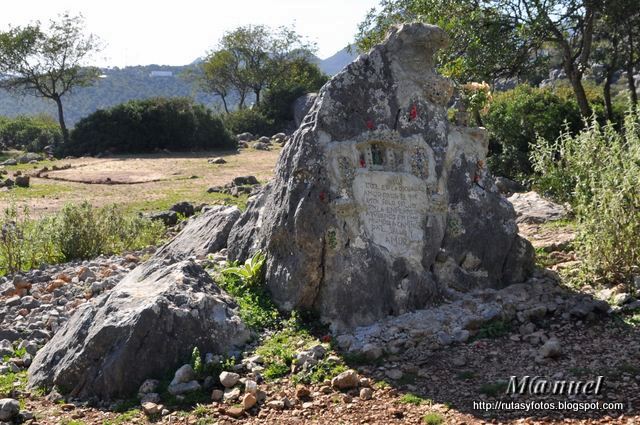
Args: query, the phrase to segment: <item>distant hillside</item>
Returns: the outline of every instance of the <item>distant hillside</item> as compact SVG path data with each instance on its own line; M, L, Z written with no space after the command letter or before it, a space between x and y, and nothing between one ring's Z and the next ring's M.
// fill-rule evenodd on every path
M336 74L341 71L344 67L353 61L358 55L355 46L350 46L341 50L328 58L322 60L318 60L317 64L324 73L328 75L332 76ZM349 48L351 48L351 52L349 52Z
M143 99L160 96L165 97L194 97L197 101L215 109L219 104L219 100L210 95L195 90L192 84L178 76L191 66L166 66L150 65L108 69L104 69L102 78L94 85L90 87L78 89L64 99L65 115L68 124L72 125L81 118L99 109L107 108L132 99ZM3 90L0 90L0 115L13 116L24 114L29 115L41 113L45 113L57 118L55 103L31 96L15 97Z
M191 69L202 60L198 59L191 64L183 66L167 66L153 65L103 69L103 75L97 83L90 87L77 89L73 94L63 99L67 124L71 127L80 119L99 109L104 109L134 99L144 99L154 97L192 97L197 101L215 110L221 110L220 98L196 90L192 84L179 76L185 71ZM13 96L4 90L0 90L0 115L11 116L24 115L47 114L57 119L56 107L53 102L30 96ZM337 73L357 56L343 49L327 59L315 61L322 71L331 76ZM230 104L234 103L232 98Z

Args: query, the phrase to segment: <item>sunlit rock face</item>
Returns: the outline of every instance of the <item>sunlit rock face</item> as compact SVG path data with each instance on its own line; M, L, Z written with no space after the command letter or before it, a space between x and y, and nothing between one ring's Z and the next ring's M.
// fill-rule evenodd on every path
M433 54L447 44L447 36L440 28L422 24L408 24L392 29L384 42L350 64L323 87L315 102L278 161L275 179L254 199L232 230L228 243L231 258L243 260L260 248L267 254L266 282L276 303L283 309L311 309L336 330L372 323L384 317L434 305L458 292L468 292L476 288L499 287L524 280L532 269L533 255L530 244L518 236L513 207L500 195L485 165L487 138L484 129L452 126L448 121L446 106L452 91L452 82L434 72Z

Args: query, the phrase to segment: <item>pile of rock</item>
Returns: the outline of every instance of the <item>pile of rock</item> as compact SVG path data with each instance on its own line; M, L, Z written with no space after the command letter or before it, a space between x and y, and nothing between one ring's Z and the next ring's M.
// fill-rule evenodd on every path
M259 137L247 132L236 135L236 139L238 140L238 148L247 148L251 147L257 150L270 150L273 145L277 144L284 147L289 140L291 138L284 133L279 133L275 134L271 137L263 136Z
M525 283L512 285L499 290L489 288L465 293L449 294L452 298L450 302L434 308L419 310L386 319L369 326L363 326L337 336L336 341L341 349L363 355L372 361L385 355L395 355L401 352L410 357L421 358L425 352L458 343L462 343L477 335L484 326L492 322L498 321L519 330L521 339L537 346L544 344L550 339L539 326L542 321L554 318L560 320L594 320L598 315L607 314L611 309L606 302L596 300L588 296L579 296L560 285L553 274L548 271L539 271ZM548 354L542 357L553 357Z
M203 205L195 206L188 202L183 201L172 206L169 210L153 213L149 215L149 219L162 221L167 226L173 226L177 224L180 217L185 218L193 216L196 212L200 212L204 206Z
M44 159L43 155L37 153L29 152L25 154L16 158L10 158L0 163L0 165L11 166L19 164L35 164L40 161Z
M92 298L112 289L140 260L140 256L153 251L153 247L147 250L122 256L99 257L91 261L75 262L51 266L14 276L10 278L4 277L0 278L0 342L3 347L20 343L15 348L26 348L28 354L34 355L33 349L46 343L59 328L63 326L76 309Z
M0 188L4 188L6 190L10 189L14 187L21 187L26 188L30 186L30 177L27 175L23 175L21 171L17 171L13 173L13 178L8 177L4 179L5 180L0 179ZM0 176L4 174L9 174L4 170L0 170Z
M236 177L229 183L223 186L217 186L211 187L206 191L209 193L222 193L231 195L236 197L244 193L251 195L258 193L261 187L259 182L255 176L249 175L251 176L240 176Z

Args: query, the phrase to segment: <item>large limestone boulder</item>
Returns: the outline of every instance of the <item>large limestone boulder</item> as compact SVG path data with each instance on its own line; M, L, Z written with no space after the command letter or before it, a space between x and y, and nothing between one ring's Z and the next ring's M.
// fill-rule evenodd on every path
M185 261L170 265L156 257L132 271L112 291L81 307L65 325L35 357L29 371L29 384L30 388L57 386L72 396L86 398L95 396L104 399L124 398L132 395L146 378L162 378L167 371L189 359L192 349L197 346L203 352L226 353L248 340L249 333L237 315L233 301L219 289L204 270L193 262Z
M518 236L513 207L498 191L486 167L487 135L483 129L452 126L448 121L446 107L453 89L450 81L434 72L433 54L448 43L446 34L438 27L421 24L407 24L392 30L383 42L345 68L323 87L312 107L278 161L275 178L254 200L232 229L228 242L230 259L243 260L260 248L267 254L266 280L275 302L283 309L303 308L316 310L336 330L369 324L384 317L426 307L458 291L467 292L476 288L499 287L524 280L534 264L531 245Z

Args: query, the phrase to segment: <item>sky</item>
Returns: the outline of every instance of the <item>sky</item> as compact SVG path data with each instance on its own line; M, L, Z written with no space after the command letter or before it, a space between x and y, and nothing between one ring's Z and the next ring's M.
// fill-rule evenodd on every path
M38 20L44 23L61 13L68 11L72 14L83 13L88 31L100 37L105 47L94 59L92 65L113 67L154 64L167 65L185 65L204 55L207 50L213 49L224 32L241 25L262 24L274 27L294 25L297 32L318 45L317 56L323 59L332 55L353 41L358 25L370 9L378 4L379 0L162 0L155 1L145 0L28 0L24 1L3 1L0 17L0 30L7 30L9 26L23 25Z

